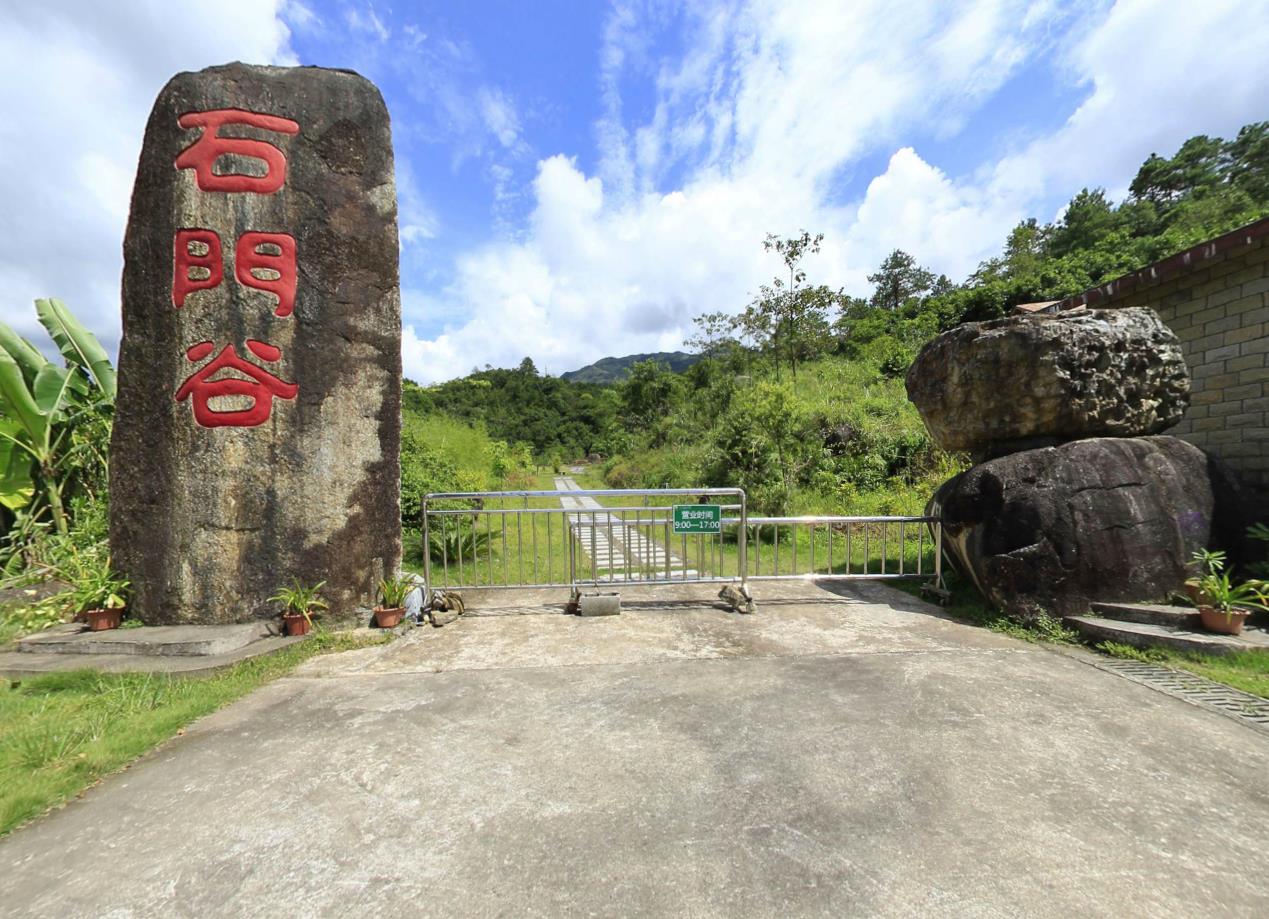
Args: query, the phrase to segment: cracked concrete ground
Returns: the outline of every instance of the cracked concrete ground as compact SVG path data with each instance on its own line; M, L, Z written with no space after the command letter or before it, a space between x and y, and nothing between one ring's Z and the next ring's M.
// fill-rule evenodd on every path
M493 615L415 632L389 646L321 658L215 715L66 808L0 841L0 912L14 916L346 916L786 916L1146 916L1269 915L1269 735L1052 652L942 618L934 608L877 585L830 589L797 583L759 590L760 612L747 618L713 607L702 589L630 589L620 618L580 619L558 615ZM481 612L524 613L540 597L478 599Z

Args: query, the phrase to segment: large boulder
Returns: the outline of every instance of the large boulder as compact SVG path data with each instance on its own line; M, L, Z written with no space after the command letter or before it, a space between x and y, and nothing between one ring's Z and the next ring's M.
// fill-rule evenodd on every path
M291 579L326 583L322 593L334 616L348 619L373 605L378 579L397 570L400 558L399 457L401 367L397 211L388 112L376 87L349 71L231 65L176 75L159 94L146 127L124 246L123 321L117 413L111 447L111 543L114 561L133 582L132 610L145 623L215 623L278 615L268 597Z
M1087 613L1090 601L1160 601L1181 590L1193 552L1210 544L1228 510L1231 483L1224 472L1199 449L1177 438L1161 436L1126 439L1098 438L1012 454L983 463L951 479L936 492L930 512L942 514L945 550L992 604L1027 619L1041 613L1057 616Z
M1132 308L1113 310L1075 310L1054 315L1012 317L987 322L968 323L941 334L923 348L908 371L905 387L935 441L947 451L968 451L979 459L1091 437L1123 437L1158 434L1179 422L1189 402L1189 376L1178 340L1151 309Z

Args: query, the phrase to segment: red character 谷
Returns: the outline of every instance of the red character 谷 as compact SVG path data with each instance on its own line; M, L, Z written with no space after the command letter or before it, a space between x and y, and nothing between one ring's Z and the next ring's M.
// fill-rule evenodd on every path
M298 386L280 379L265 369L240 358L232 344L224 347L216 357L185 380L175 395L176 401L181 402L191 397L195 422L204 427L234 426L239 427L253 427L264 423L270 416L274 397L291 400L298 394ZM211 399L224 396L246 396L253 402L249 408L221 411L212 409L209 403ZM247 340L247 348L265 362L276 362L281 356L280 349L261 341ZM203 341L186 350L187 359L195 363L205 358L215 349L211 341ZM216 380L211 379L225 369L231 369L248 378L228 377Z
M299 124L291 119L237 109L218 109L201 112L190 112L179 117L178 124L183 128L202 128L200 136L177 156L175 163L177 169L194 168L198 188L203 191L244 192L271 194L281 188L285 181L287 164L286 157L280 149L268 141L240 136L221 136L218 131L225 126L243 125L288 135L299 134ZM262 161L265 167L264 175L259 176L240 173L218 174L212 170L217 159L226 155L234 155Z
M286 233L245 232L238 240L235 253L235 273L239 282L247 286L274 294L279 300L274 314L279 317L289 317L293 310L297 282L296 265L296 244L294 238ZM278 277L263 277L255 272L274 272ZM268 247L278 251L259 251Z
M221 241L214 231L203 229L178 229L174 239L174 265L172 291L173 304L178 308L183 306L187 294L197 291L214 288L220 284L223 278ZM207 271L206 277L193 277L193 271L199 269ZM193 251L197 247L207 250L200 253Z

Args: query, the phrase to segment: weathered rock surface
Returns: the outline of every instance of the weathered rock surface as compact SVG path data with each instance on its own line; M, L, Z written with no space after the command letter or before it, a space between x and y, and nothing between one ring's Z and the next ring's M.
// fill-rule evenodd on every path
M935 494L930 510L943 516L944 544L962 570L993 604L1026 618L1042 611L1054 616L1086 614L1092 601L1157 601L1181 592L1187 564L1196 550L1208 546L1228 510L1230 484L1225 473L1197 448L1175 437L1158 436L1128 439L1098 438L1017 453L985 462L948 481Z
M969 451L978 459L1091 437L1126 437L1161 433L1181 420L1189 400L1189 376L1177 338L1150 309L1135 308L1114 310L1082 310L1058 315L1020 316L979 323L967 323L940 335L919 352L906 377L907 391L935 441L948 451Z
M267 598L291 578L327 582L322 594L340 619L372 606L377 581L400 560L399 478L400 320L395 186L388 114L377 88L351 71L231 65L176 75L160 93L147 124L126 237L118 406L111 454L111 544L115 562L133 581L132 611L148 624L231 622L278 615Z

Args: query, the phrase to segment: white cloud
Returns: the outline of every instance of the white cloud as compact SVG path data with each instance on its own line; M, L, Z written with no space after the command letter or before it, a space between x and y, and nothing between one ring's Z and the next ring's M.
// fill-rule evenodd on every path
M779 265L759 246L765 232L823 231L825 250L811 266L814 278L863 294L867 275L892 248L902 247L934 269L960 280L1001 247L1009 227L1026 216L1050 217L1079 187L1102 185L1121 195L1137 166L1150 151L1168 153L1195 132L1231 136L1241 124L1264 116L1269 70L1248 65L1269 53L1269 25L1232 0L1196 4L1126 0L1108 8L987 0L974 3L781 3L772 1L689 9L681 60L654 59L646 13L628 2L616 5L599 55L603 116L596 125L600 159L596 176L562 155L542 160L532 190L536 206L522 241L481 247L458 258L454 282L424 305L407 297L407 319L436 307L453 320L433 342L413 340L406 352L406 371L424 382L464 374L475 364L512 365L527 353L544 369L560 373L604 355L679 347L694 315L713 310L738 310ZM915 130L949 137L1025 63L1045 60L1086 94L1062 127L964 175L949 176L904 141ZM854 202L834 202L829 194L834 176L880 150L890 153L886 167ZM628 124L620 88L633 74L654 81L655 106L645 124Z
M174 4L158 0L122 4L65 1L6 5L0 16L0 199L0 313L6 321L41 344L45 338L34 318L33 298L47 296L61 297L113 350L118 342L122 236L146 117L157 93L174 73L236 60L260 63L294 63L287 28L279 16L281 2L223 0L215 4Z

